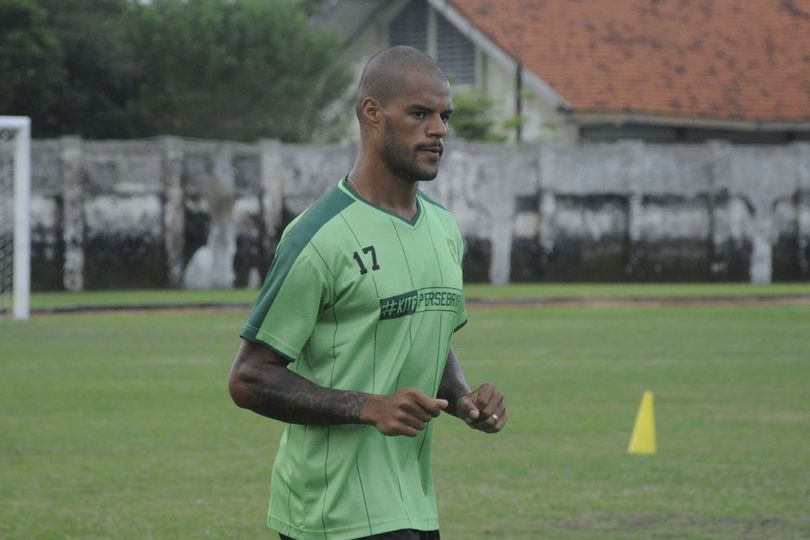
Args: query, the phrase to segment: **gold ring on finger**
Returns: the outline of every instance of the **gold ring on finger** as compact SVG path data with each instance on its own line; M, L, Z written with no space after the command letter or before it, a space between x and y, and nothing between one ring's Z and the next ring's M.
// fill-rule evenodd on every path
M493 413L491 416L491 418L492 418L497 422L499 420L499 416L497 414Z

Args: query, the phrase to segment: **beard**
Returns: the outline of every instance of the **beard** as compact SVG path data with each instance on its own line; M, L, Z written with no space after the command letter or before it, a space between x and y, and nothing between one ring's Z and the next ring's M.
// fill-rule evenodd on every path
M435 169L422 167L418 162L418 150L408 148L396 135L393 126L388 118L385 118L384 129L384 139L381 157L388 168L397 176L405 180L416 182L417 181L430 181L435 179L438 174L438 164Z

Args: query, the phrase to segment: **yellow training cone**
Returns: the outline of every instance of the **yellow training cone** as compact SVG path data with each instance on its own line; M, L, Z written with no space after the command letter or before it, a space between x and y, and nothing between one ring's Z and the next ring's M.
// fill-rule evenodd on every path
M628 452L632 454L642 454L646 455L655 454L657 450L654 413L654 408L653 395L651 391L645 391L642 398L628 448Z

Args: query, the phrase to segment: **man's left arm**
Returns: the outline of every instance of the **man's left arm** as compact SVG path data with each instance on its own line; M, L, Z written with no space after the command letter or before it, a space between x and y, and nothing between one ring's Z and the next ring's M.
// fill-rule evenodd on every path
M471 427L489 433L497 433L506 425L508 417L503 394L497 391L492 383L484 383L475 390L471 390L466 380L453 348L450 347L445 368L439 388L437 397L448 401L449 405L446 411L463 420Z

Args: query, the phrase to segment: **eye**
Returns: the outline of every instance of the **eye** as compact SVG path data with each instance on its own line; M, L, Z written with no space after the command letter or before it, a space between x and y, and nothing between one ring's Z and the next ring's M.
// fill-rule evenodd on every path
M415 111L410 114L414 117L419 120L424 119L427 115L428 114L424 111Z
M452 116L448 113L443 113L441 116L442 121L446 124L448 124L450 120L450 116Z

